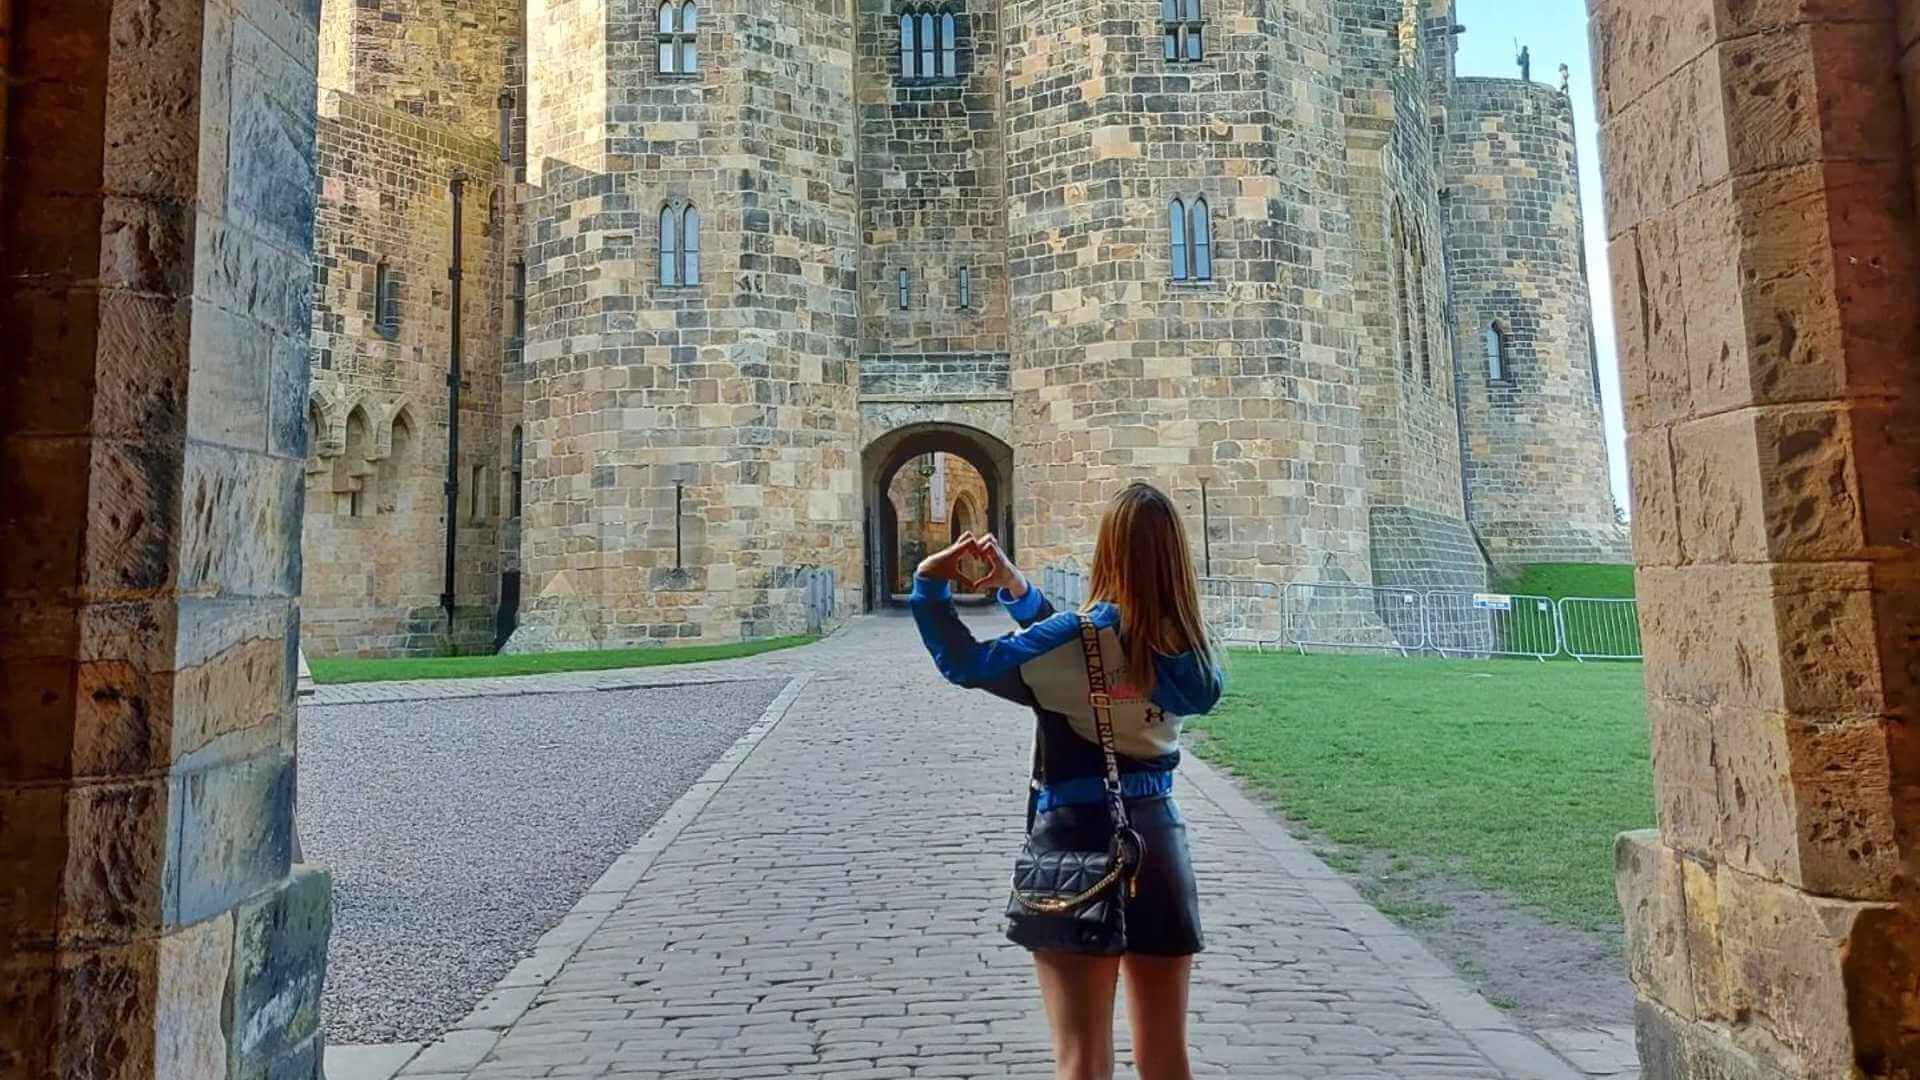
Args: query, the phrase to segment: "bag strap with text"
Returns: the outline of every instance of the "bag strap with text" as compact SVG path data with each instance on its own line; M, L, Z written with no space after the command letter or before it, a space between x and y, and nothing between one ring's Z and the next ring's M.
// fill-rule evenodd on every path
M1083 653L1085 657L1090 706L1093 710L1098 739L1103 753L1105 770L1104 786L1109 813L1116 834L1129 827L1122 789L1111 710L1112 702L1104 667L1104 656L1097 629L1089 615L1083 612L1078 615Z

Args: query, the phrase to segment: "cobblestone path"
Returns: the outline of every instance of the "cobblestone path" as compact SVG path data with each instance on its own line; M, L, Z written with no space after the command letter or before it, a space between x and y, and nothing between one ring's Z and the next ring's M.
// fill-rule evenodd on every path
M818 646L680 673L685 678L780 671L806 678L782 718L702 796L705 803L635 864L634 880L590 895L551 939L553 964L503 994L511 1024L457 1032L412 1060L401 1075L503 1080L557 1076L700 1078L819 1076L864 1080L912 1077L973 1078L1050 1075L1047 1040L1026 955L1002 941L999 913L1021 822L1029 717L1023 710L941 682L904 617L862 618ZM1556 1078L1579 1075L1516 1028L1383 918L1210 768L1190 760L1177 791L1192 830L1209 948L1197 963L1192 1036L1200 1075L1270 1078ZM1007 625L996 613L971 618L983 634Z

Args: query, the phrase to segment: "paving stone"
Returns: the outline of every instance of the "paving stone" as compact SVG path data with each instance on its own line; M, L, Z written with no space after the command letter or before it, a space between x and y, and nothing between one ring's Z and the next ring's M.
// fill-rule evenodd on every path
M1023 819L1023 762L1029 719L1022 710L942 683L903 617L861 618L820 645L775 655L781 673L814 673L787 713L663 845L604 918L555 972L521 972L535 1000L466 1076L473 1080L569 1075L680 1078L783 1076L976 1078L1050 1075L1050 1046L1027 956L1000 936L1002 892ZM1192 1029L1196 1076L1547 1080L1580 1075L1480 999L1315 862L1298 876L1299 846L1219 774L1190 760L1177 790L1192 833L1209 948L1196 962ZM982 635L1006 625L998 615L969 616ZM1125 1011L1115 1019L1125 1065Z

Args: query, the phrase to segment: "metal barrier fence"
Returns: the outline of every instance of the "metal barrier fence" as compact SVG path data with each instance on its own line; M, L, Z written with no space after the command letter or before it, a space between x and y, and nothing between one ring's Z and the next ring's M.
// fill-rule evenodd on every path
M1211 637L1221 645L1249 646L1261 651L1268 647L1284 648L1287 643L1287 612L1285 594L1278 585L1260 580L1217 577L1202 577L1200 581L1204 617Z
M1562 649L1579 661L1641 659L1643 655L1636 599L1565 598L1558 603L1559 633Z
M1339 583L1293 583L1286 588L1288 621L1286 642L1304 653L1308 647L1395 651L1408 656L1424 647L1426 633L1422 593L1412 590Z
M802 571L808 633L819 634L829 625L835 613L837 585L835 573L831 568L815 568Z
M1206 622L1221 644L1259 649L1293 647L1304 653L1310 648L1397 652L1404 656L1426 653L1457 657L1512 657L1545 660L1564 654L1581 661L1642 659L1635 599L1568 598L1556 601L1546 596L1453 590L1422 590L1340 583L1295 583L1285 586L1253 579L1206 577L1201 579ZM1062 611L1082 605L1086 597L1086 573L1068 565L1043 569L1039 585Z
M1508 656L1546 660L1561 651L1557 610L1553 600L1544 596L1435 590L1426 593L1428 628L1427 648L1444 656Z

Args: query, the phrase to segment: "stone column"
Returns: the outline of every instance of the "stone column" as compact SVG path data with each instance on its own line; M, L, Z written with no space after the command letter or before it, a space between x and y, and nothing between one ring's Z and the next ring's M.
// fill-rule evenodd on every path
M9 345L0 375L0 636L0 1076L128 1080L319 1075L319 999L329 921L328 876L292 864L299 541L305 432L317 4L307 0L12 0L4 174L0 184L0 321Z
M1622 346L1659 830L1623 836L1616 853L1643 1056L1650 1078L1913 1077L1920 1073L1920 742L1912 730L1920 650L1920 363L1916 363L1920 274L1903 78L1912 83L1918 4L1879 0L1840 5L1602 0L1592 5L1619 335Z

